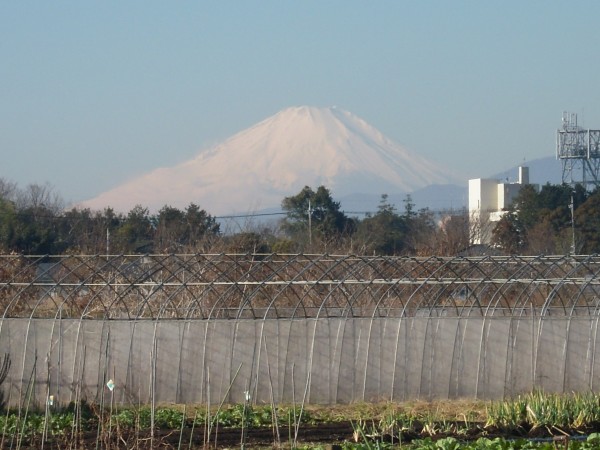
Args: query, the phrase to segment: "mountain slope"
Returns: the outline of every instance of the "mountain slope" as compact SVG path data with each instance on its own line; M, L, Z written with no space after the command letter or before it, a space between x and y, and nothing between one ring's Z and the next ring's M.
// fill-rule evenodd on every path
M314 187L324 185L331 189L335 198L356 193L374 194L408 192L434 184L465 183L428 160L399 146L363 120L348 112L337 108L317 108L304 106L286 109L235 135L191 160L171 168L160 168L141 176L85 202L84 206L99 210L107 206L125 212L138 203L155 211L166 204L182 208L192 201L212 214L247 213L279 205L283 197L296 194L305 184Z
M562 163L554 156L550 156L548 157L540 158L525 162L522 164L529 167L529 174L530 182L541 186L547 183L554 184L562 184ZM516 181L518 174L518 165L505 171L495 174L491 178L502 180Z

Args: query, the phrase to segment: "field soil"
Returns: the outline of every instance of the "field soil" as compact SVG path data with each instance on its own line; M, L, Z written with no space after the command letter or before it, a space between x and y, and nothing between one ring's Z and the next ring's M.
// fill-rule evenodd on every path
M542 428L531 429L524 425L516 429L506 430L485 426L486 403L480 401L457 400L433 402L380 403L328 406L307 406L306 411L312 422L301 424L297 431L293 427L281 426L277 429L272 426L241 428L214 427L209 434L203 425L173 429L155 429L153 434L148 430L137 430L113 428L108 432L85 432L73 437L63 436L60 440L50 439L43 442L46 448L94 449L99 448L147 449L252 448L290 448L294 442L299 445L308 445L312 444L334 449L341 443L363 441L373 428L382 431L374 438L380 441L408 443L416 439L432 438L437 439L452 436L461 441L472 441L482 437L492 439L496 437L562 440L567 435L587 434L600 430L600 424L590 424L583 430L565 430ZM412 422L410 428L406 428L400 433L396 429L394 438L382 430L380 425L386 417L396 417L400 415L422 418ZM18 446L23 449L40 448L41 442L23 440ZM0 448L14 448L15 443L8 440L1 444ZM357 433L357 424L362 424L363 434Z

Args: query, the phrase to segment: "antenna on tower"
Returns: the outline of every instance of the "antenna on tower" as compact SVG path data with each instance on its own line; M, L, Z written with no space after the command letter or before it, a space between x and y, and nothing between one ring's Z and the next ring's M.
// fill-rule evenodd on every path
M577 114L573 113L563 112L561 129L557 130L556 147L557 157L562 163L562 182L573 187L578 184L582 185L587 189L592 189L600 186L600 130L585 129L579 126L577 120Z

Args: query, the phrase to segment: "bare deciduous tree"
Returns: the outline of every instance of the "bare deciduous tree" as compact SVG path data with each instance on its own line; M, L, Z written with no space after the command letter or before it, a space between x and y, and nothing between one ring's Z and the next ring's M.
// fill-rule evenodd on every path
M36 183L27 185L24 189L16 191L16 207L20 210L30 209L34 211L44 209L56 215L64 209L64 202L62 198L55 190L53 186L48 183L41 185Z
M17 191L17 184L11 181L7 180L3 178L0 178L0 199L3 199L11 201L14 200L15 195Z

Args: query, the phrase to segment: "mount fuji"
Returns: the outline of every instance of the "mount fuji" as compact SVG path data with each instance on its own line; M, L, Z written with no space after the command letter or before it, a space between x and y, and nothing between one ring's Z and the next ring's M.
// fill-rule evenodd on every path
M138 204L155 211L166 205L183 208L193 202L212 215L249 213L278 207L284 197L296 194L306 185L316 188L321 185L329 187L335 200L364 196L378 199L381 194L396 195L417 192L433 185L465 185L465 180L421 156L400 146L356 115L336 107L321 108L303 106L285 109L211 148L201 152L193 159L170 168L159 168L140 176L82 203L81 206L98 210L108 207L125 212ZM370 206L371 211L377 207L376 203Z

